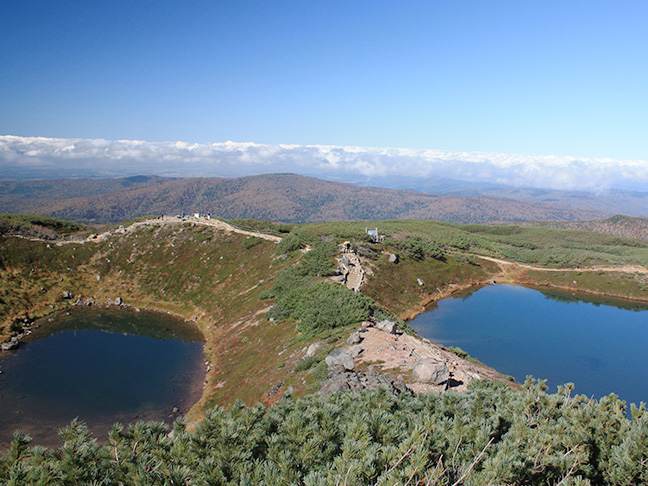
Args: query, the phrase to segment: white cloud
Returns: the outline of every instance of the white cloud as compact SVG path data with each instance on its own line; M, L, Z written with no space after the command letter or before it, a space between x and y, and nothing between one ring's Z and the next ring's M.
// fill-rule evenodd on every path
M152 142L128 140L68 139L33 137L0 136L0 178L48 178L58 176L125 176L143 173L173 176L219 176L230 177L273 172L291 172L340 180L352 180L356 178L400 177L423 178L436 176L475 182L488 182L519 186L556 189L602 191L616 186L632 184L648 184L648 161L613 160L608 158L592 159L567 156L538 156L473 152L452 152L391 148L372 148L316 145L302 146L228 142L205 144L181 142Z

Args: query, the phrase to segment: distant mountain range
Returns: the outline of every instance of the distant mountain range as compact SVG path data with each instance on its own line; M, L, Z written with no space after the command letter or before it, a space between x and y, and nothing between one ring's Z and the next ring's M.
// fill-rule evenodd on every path
M221 217L236 219L251 218L295 223L349 220L428 219L459 223L510 223L528 221L576 221L600 219L611 215L614 211L607 211L602 207L588 207L590 200L582 207L563 207L556 203L571 200L566 196L558 201L515 200L493 195L428 194L421 192L361 186L347 183L333 182L292 174L270 174L238 178L167 178L155 176L139 176L116 179L67 179L28 181L0 181L0 212L11 212L41 214L91 224L117 222L144 215L208 212Z
M621 214L633 216L648 216L648 192L614 189L601 193L517 187L487 183L474 183L439 177L415 179L411 177L374 177L370 178L355 178L354 183L358 184L443 195L484 196L509 199L533 203L548 204L569 208L592 210L610 214Z

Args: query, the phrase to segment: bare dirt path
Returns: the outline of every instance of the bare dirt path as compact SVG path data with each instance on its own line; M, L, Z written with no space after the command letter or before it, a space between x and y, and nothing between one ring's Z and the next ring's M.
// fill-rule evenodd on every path
M475 255L476 257L496 263L501 266L504 271L507 267L510 269L521 269L547 272L554 271L558 272L563 271L594 272L602 271L605 272L614 272L637 273L648 274L648 269L644 267L637 265L605 266L562 268L552 268L536 266L485 256Z
M120 226L119 228L91 235L83 240L53 240L52 242L58 245L75 243L73 244L102 241L112 236L126 234L133 231L143 226L168 225L187 223L209 226L228 232L232 232L245 235L252 237L256 237L277 243L283 239L277 236L243 230L215 218L187 217L182 218L173 216L162 216L162 217L135 222L128 226ZM39 240L37 237L33 240Z

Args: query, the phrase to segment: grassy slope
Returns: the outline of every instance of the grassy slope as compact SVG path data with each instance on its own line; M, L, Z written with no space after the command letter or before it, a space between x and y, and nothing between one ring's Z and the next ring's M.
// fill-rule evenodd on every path
M400 252L391 245L368 245L365 233L365 227L378 227L380 233L387 236L387 242L417 237L432 241L442 249L445 255L443 260L426 259L421 262L406 258L396 265L388 263L385 255L379 256L373 263L377 269L378 278L370 279L365 289L372 297L402 318L410 318L429 302L447 294L449 284L458 287L487 281L492 277L502 278L498 265L479 259L475 255L484 255L547 268L574 268L582 266L648 265L648 242L604 234L581 231L512 226L458 225L421 220L404 221L352 222L312 224L301 227L310 235L331 234L339 239L350 239L360 245L374 246L378 256L380 251ZM648 301L648 275L638 273L565 271L543 272L520 269L503 277L513 282L578 290L605 295ZM418 286L417 277L424 281L424 286Z
M230 404L239 398L249 403L260 400L270 403L291 386L297 395L315 390L326 368L319 360L349 332L346 328L315 337L325 344L311 368L293 372L310 340L298 334L294 321L270 323L264 313L272 302L258 299L261 292L271 288L276 275L302 258L298 250L286 259L277 258L275 244L261 240L252 245L245 236L189 224L143 227L132 233L99 242L63 244L8 237L0 237L0 308L5 339L12 332L11 325L16 318L41 316L68 306L79 297L100 303L120 297L128 304L172 313L196 322L207 338L206 358L211 364L204 397L194 412L216 404ZM373 276L369 276L363 291L390 312L406 319L421 311L423 305L463 286L483 283L499 271L498 265L474 257L477 253L535 263L555 260L562 265L590 263L603 264L648 263L648 246L642 242L580 232L511 227L459 226L428 221L384 221L375 223L335 223L304 225L295 230L297 235L314 246L323 239L339 243L348 239L354 242ZM514 275L516 280L572 287L574 279L583 288L611 295L622 294L646 300L645 275L587 272L525 272ZM433 241L445 253L442 259L413 260L397 246L413 236ZM386 244L369 243L365 234L365 226L376 226L389 237ZM400 253L400 263L389 263L385 252ZM63 290L72 291L74 300L63 300ZM274 385L280 393L268 394Z
M249 402L258 401L269 387L258 386L247 394L232 393L232 389L241 391L240 382L257 380L260 376L271 381L278 366L271 358L277 355L275 346L260 359L245 355L243 343L274 342L276 337L291 336L282 326L268 323L259 313L268 305L257 297L259 293L270 286L273 274L295 259L275 260L275 244L263 240L248 249L243 245L246 236L224 233L211 228L174 225L169 227L143 228L131 234L95 243L60 245L15 238L0 238L0 280L3 286L0 301L4 336L8 336L15 318L38 317L69 306L79 298L100 303L120 297L129 305L170 312L196 322L207 338L206 359L212 362L213 370L208 374L205 401L210 404L231 402L238 398L246 398ZM256 372L250 374L244 368L245 359L256 361ZM64 290L74 293L74 299L63 300ZM215 387L224 380L228 386Z

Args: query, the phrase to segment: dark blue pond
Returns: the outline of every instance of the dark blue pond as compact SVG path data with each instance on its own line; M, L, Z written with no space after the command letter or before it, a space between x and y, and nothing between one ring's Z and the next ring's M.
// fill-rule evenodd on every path
M40 338L24 344L14 353L0 356L0 445L5 448L16 428L28 431L36 443L50 446L61 445L56 432L76 417L88 424L98 439L105 440L107 431L114 422L130 423L139 420L173 421L178 415L171 412L176 407L179 413L186 412L200 397L204 375L202 337L195 327L164 314L121 310L94 310L82 309L59 317L37 329L35 336Z
M459 347L485 364L504 374L512 375L520 384L529 375L547 380L549 391L556 392L556 386L571 382L575 383L575 392L598 398L614 392L629 404L648 400L648 306L628 302L603 300L563 293L546 293L523 287L498 285L482 288L474 292L441 301L428 312L420 315L410 323L420 335L440 344Z

